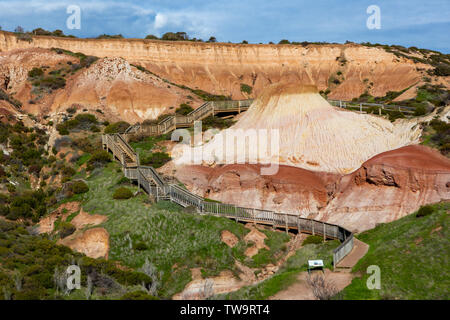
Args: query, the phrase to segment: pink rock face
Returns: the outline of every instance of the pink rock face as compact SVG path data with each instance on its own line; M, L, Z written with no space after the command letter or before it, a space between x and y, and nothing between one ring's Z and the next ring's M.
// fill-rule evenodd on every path
M260 176L260 165L228 165L212 168L200 166L191 166L180 168L176 177L192 191L205 197L241 206L266 209L282 212L296 213L304 217L309 217L342 225L354 231L363 231L374 227L378 223L389 222L400 218L416 210L424 204L450 200L450 160L433 150L423 146L408 146L377 155L363 164L361 168L351 174L342 176L335 174L308 171L304 169L286 166L280 166L279 172L272 176Z
M284 166L280 166L277 174L270 176L260 176L261 165L234 164L213 168L198 166L186 166L177 171L177 178L184 183L192 191L205 197L227 203L232 203L240 206L274 210L275 211L297 213L307 217L310 213L316 213L327 205L329 191L327 186L332 188L334 182L338 179L340 175L314 172L299 168Z
M423 146L416 146L405 147L380 154L364 163L359 170L349 175L342 177L335 193L326 208L318 215L319 219L333 223L338 223L355 231L361 231L373 228L378 223L391 222L417 210L421 205L450 200L450 160L433 150Z

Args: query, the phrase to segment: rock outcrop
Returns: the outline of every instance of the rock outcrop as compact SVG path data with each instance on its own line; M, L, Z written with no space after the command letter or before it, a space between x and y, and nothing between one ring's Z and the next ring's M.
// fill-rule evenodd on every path
M257 98L237 123L230 128L219 133L208 143L190 150L189 146L183 145L176 146L184 150L173 153L181 155L176 159L176 163L205 164L255 163L268 164L278 163L314 171L347 174L359 168L363 162L380 153L418 142L422 130L415 123L404 121L397 124L377 116L352 112L333 107L320 95L314 85L300 85L296 83L279 83L268 87L261 96Z
M396 220L416 210L424 204L450 200L450 160L428 147L413 145L382 153L365 162L359 169L349 175L341 175L317 172L286 166L280 166L278 173L272 176L260 176L259 165L228 165L211 168L200 166L181 167L177 172L177 178L184 183L191 191L208 198L245 207L253 207L281 212L297 213L302 216L338 224L355 231L361 231L373 228L377 224Z
M88 68L84 68L73 74L65 75L66 84L64 88L57 90L48 90L44 93L37 94L28 78L28 72L34 68L41 68L45 70L57 70L78 63L77 59L69 55L59 54L52 50L38 48L34 49L21 49L4 52L0 52L0 88L9 93L22 102L22 111L39 115L51 115L65 110L75 104L91 111L100 110L111 120L123 120L133 122L157 118L161 113L172 112L182 103L190 102L194 108L203 102L190 91L169 84L157 76L141 70L131 65L127 60L118 57L99 59Z
M356 231L361 231L375 227L377 223L386 223L400 218L418 209L421 205L450 200L450 160L437 152L427 147L417 145L409 146L380 154L367 161L356 172L341 178L329 203L325 209L321 211L317 218L326 221L344 226Z
M416 84L430 67L420 63L416 64L411 60L397 56L380 48L373 48L354 44L292 45L207 43L175 41L177 42L136 39L80 39L34 36L31 42L18 40L13 33L0 32L0 51L8 51L16 49L41 48L61 48L72 51L100 57L122 57L132 63L138 63L159 76L172 82L216 94L222 94L237 99L248 97L248 93L241 91L241 84L245 83L253 88L250 96L257 97L268 85L284 80L316 84L320 90L331 89L330 98L350 99L359 96L367 90L374 96L383 96L389 91L399 91ZM341 72L340 83L330 84L332 77L337 77L337 72Z

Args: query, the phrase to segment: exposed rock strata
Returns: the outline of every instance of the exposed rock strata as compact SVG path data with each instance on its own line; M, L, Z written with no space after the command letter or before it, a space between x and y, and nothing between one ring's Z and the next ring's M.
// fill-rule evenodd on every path
M259 165L228 165L211 168L200 166L181 167L177 172L177 178L185 184L193 192L212 199L245 207L253 207L281 212L297 213L301 216L308 217L339 224L356 231L366 230L374 227L377 223L390 222L409 214L425 204L450 200L450 160L429 148L417 145L400 148L380 154L367 161L355 172L342 176L320 172L313 172L298 168L282 166L275 176L260 176Z

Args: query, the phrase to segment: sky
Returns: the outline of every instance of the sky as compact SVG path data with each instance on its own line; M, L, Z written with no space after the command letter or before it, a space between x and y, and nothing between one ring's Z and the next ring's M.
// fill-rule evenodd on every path
M58 29L78 37L95 37L101 34L120 34L128 38L142 38L149 34L160 36L166 32L185 31L190 36L207 40L211 36L215 36L219 42L239 42L246 40L250 43L277 43L283 38L291 41L330 42L344 43L345 41L393 44L438 50L444 53L450 53L450 0L315 0L311 1L293 0L211 0L207 1L193 0L160 0L142 1L121 0L117 1L105 0L94 1L80 0L59 1L49 0L0 0L0 25L2 29L12 31L20 24L27 32L39 27L52 31ZM66 22L72 12L67 13L67 8L73 4L80 8L80 29L68 29ZM366 12L372 4L379 8L379 28L368 28L367 21L373 15L373 11Z

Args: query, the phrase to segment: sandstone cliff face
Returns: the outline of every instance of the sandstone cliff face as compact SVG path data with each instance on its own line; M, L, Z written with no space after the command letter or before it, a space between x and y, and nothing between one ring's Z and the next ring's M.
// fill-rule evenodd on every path
M421 205L450 200L450 160L441 155L436 151L425 146L409 146L378 155L363 164L360 169L350 175L345 176L341 179L329 204L319 215L319 219L333 223L338 223L356 231L361 231L375 227L377 223L391 222L417 210Z
M301 216L313 218L341 225L354 231L362 231L375 227L377 223L391 222L416 210L424 204L450 200L450 161L435 151L423 146L404 147L377 155L363 164L361 168L351 174L341 176L319 172L313 172L293 167L281 166L278 174L271 176L260 176L259 165L229 165L213 168L198 166L191 166L177 170L177 178L185 184L192 191L202 196L227 203L232 203L240 206L253 207L281 212L297 213Z
M267 85L281 81L296 81L302 83L315 83L320 90L328 89L330 76L336 76L338 71L342 72L341 84L331 86L331 98L349 99L360 96L367 89L373 96L383 96L388 91L399 91L417 83L423 76L417 68L430 68L426 65L415 64L410 60L398 57L379 48L370 48L354 44L340 45L253 45L218 43L173 42L136 39L78 39L35 36L32 42L20 41L12 33L0 32L0 51L30 48L61 48L100 57L121 57L133 63L139 63L158 75L175 83L217 94L230 95L234 99L241 99L248 96L239 89L242 82L253 87L251 97L256 97ZM373 81L373 87L368 86Z
M327 205L328 199L328 192L327 185L336 181L339 177L338 175L313 172L298 168L286 166L280 166L277 174L270 176L260 176L261 165L232 164L213 168L201 166L187 166L177 169L177 178L181 181L192 191L205 197L227 203L239 204L244 207L264 208L280 212L290 212L308 216L310 212L316 213Z
M31 83L28 79L28 73L33 67L40 68L46 66L54 70L67 66L67 63L78 63L77 59L68 55L56 53L52 50L40 49L21 49L4 52L0 52L0 87L22 102L22 111L39 115L50 114L65 110L74 103L92 111L98 109L103 111L111 120L124 120L132 123L148 119L153 119L165 112L172 112L182 103L189 101L194 108L203 102L189 91L168 84L158 77L144 72L132 66L123 58L106 58L100 59L94 63L87 69L81 69L73 75L66 75L66 84L65 88L42 94L37 100ZM195 96L191 98L187 96Z
M354 171L360 167L363 162L380 153L418 142L422 130L414 122L402 121L393 123L381 117L353 112L333 107L318 93L314 85L307 86L296 83L280 83L269 86L253 103L236 124L216 135L211 141L193 149L186 145L177 145L177 153L181 155L176 159L176 163L192 163L192 152L196 164L204 163L209 165L216 164L244 163L278 163L320 172L326 172L346 174ZM250 161L241 161L235 159L245 159L246 156ZM246 135L248 142L243 141ZM255 133L252 137L251 132Z

